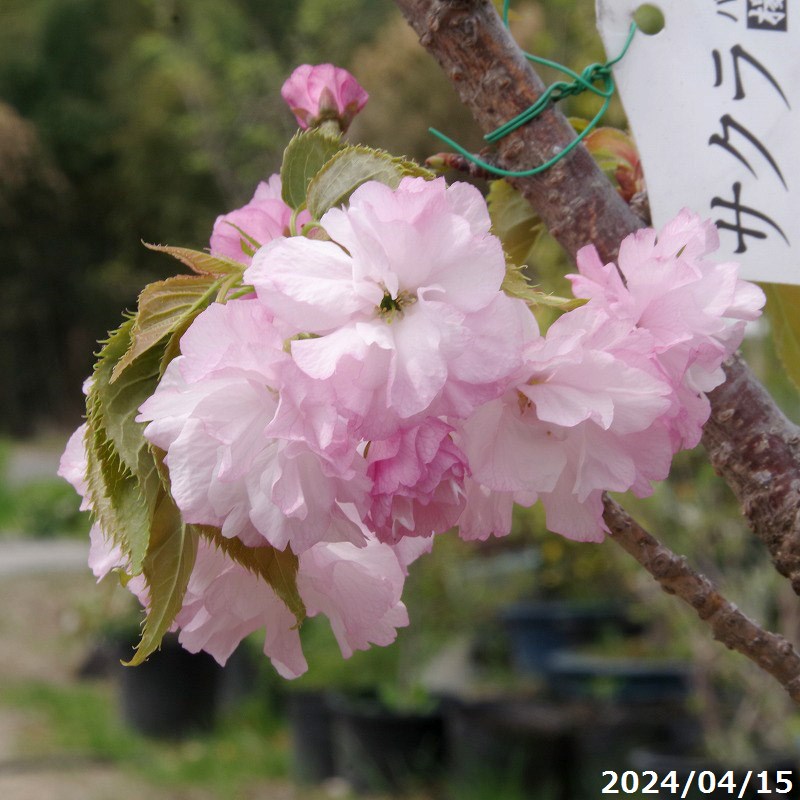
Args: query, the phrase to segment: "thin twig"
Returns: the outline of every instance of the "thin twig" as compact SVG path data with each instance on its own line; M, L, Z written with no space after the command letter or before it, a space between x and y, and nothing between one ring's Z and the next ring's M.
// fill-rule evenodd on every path
M666 592L680 598L694 609L699 617L710 627L716 640L744 655L777 680L796 703L800 704L800 655L784 637L764 630L746 616L732 603L722 596L709 579L692 568L685 557L675 554L643 528L613 499L604 497L604 518L611 532L611 538L637 560L659 583Z
M425 162L425 166L438 171L451 170L460 172L470 177L486 180L491 180L495 177L487 170L482 167L477 165L459 153L441 152L428 157ZM492 157L488 154L482 152L481 156L483 160L490 161Z

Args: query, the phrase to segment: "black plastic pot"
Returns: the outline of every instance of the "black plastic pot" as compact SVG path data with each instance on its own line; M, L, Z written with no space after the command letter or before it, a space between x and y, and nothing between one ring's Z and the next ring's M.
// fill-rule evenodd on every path
M690 673L686 663L673 661L627 658L609 658L562 652L553 655L549 660L547 670L548 679L553 692L557 697L567 700L591 700L612 701L623 704L652 703L684 703L690 694Z
M193 732L211 729L216 721L223 670L210 655L202 652L193 655L181 647L174 635L164 637L160 650L151 655L142 665L135 667L120 667L119 680L122 715L126 722L136 730L147 735L166 738L181 738ZM132 653L130 639L118 649L123 659L128 660Z
M503 610L501 618L509 638L513 666L522 673L538 674L546 671L553 656L560 652L591 644L610 634L623 634L633 632L633 628L620 607L614 604L589 604L562 601L532 602L515 604Z
M387 791L396 792L423 785L436 779L443 769L445 752L443 719L439 712L423 713L401 712L388 709L375 701L336 695L331 698L336 773L343 778L359 793Z
M582 724L581 717L571 709L537 701L511 697L480 700L450 698L443 703L449 755L449 774L460 796L470 796L470 792L484 792L479 796L514 797L547 797L556 800L570 800L574 797L573 786L575 746L574 735Z
M332 716L326 693L319 691L290 691L286 699L292 749L292 771L294 779L299 783L309 784L321 782L335 774L332 728Z
M584 705L592 710L592 723L578 730L575 739L576 764L580 766L576 776L578 790L576 797L600 797L608 779L603 777L603 771L612 770L620 774L628 768L628 756L632 749L643 747L689 754L696 751L700 743L700 726L689 710L689 677L686 665L673 662L662 662L637 659L607 659L562 653L552 663L549 677L553 694L563 703Z

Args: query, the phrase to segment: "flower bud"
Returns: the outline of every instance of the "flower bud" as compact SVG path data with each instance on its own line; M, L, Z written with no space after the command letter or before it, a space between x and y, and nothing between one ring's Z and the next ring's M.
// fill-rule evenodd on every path
M313 65L304 64L296 68L283 85L281 92L283 98L290 108L302 129L314 128L329 120L335 121L343 133L368 100L368 94L353 76L347 71L329 64Z

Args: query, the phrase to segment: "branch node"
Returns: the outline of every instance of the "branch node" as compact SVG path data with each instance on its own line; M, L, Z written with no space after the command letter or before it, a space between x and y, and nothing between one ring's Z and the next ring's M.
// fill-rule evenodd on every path
M721 423L725 424L731 420L735 413L735 408L728 408L721 411L716 415L717 420Z

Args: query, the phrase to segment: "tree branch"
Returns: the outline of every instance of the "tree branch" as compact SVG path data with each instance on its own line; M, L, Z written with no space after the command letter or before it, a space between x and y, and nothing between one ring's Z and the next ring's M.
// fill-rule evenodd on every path
M742 509L750 524L769 550L777 570L789 579L795 592L800 595L800 475L797 468L800 463L800 428L785 417L739 356L735 355L723 364L727 377L726 382L711 393L712 414L704 429L702 441L716 470L724 477L742 504Z
M660 584L667 593L675 595L694 608L698 616L710 626L716 640L744 655L777 680L796 703L800 704L800 655L784 637L765 631L746 616L720 594L708 578L696 572L688 563L685 557L676 555L635 522L620 505L610 498L604 497L604 518L611 531L612 538L641 564Z
M483 131L490 132L533 104L546 88L519 49L489 0L394 0L419 37L422 44L436 59ZM642 224L609 183L585 148L579 147L543 174L512 181L541 217L550 232L572 256L585 244L593 241L606 261L613 258L622 239ZM546 161L566 146L575 136L570 124L557 108L551 107L531 124L525 125L499 142L496 163L507 170L524 170Z
M703 439L713 465L733 489L752 528L767 547L779 572L789 578L795 591L800 595L800 450L797 427L788 422L740 358L733 358L725 366L728 382L711 393L712 416ZM435 57L482 129L488 133L526 109L542 94L544 87L503 25L490 0L394 0L429 52ZM512 180L571 257L585 244L594 243L605 262L615 260L621 239L643 225L641 220L627 207L582 145L551 168L540 175ZM511 171L529 168L550 159L574 138L574 133L562 113L553 107L500 142L496 162Z

